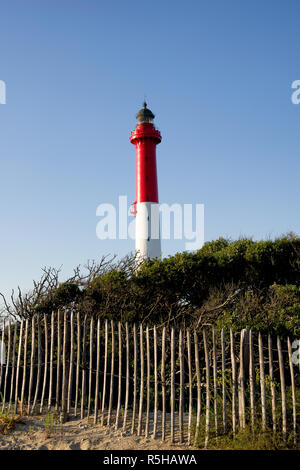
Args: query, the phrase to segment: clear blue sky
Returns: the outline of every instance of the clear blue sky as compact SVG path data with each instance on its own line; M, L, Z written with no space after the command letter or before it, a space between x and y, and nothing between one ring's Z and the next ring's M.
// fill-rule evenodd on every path
M0 290L6 292L19 284L26 289L31 286L31 279L39 277L41 266L63 266L63 277L69 274L74 266L111 252L121 256L134 249L134 240L100 241L96 236L96 208L101 202L117 203L119 195L127 195L129 203L135 201L135 149L129 142L130 131L135 127L135 115L146 97L164 139L158 148L159 194L161 203L205 203L205 240L212 240L221 236L237 238L243 234L258 239L276 236L289 231L300 232L299 190L300 107L291 103L291 83L300 77L299 48L299 26L300 4L298 0L200 1L153 0L149 1L53 0L5 0L0 7L0 78L7 84L7 105L0 105L0 141L1 171ZM163 241L163 256L184 250L184 241Z

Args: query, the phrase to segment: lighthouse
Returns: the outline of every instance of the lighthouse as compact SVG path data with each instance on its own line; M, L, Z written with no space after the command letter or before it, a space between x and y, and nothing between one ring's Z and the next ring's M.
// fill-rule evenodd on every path
M156 157L156 147L161 141L161 134L155 127L153 123L154 115L144 101L143 108L136 114L137 124L135 130L131 132L130 141L136 148L136 200L133 206L132 211L136 218L136 251L139 256L144 259L160 258L161 254L158 189Z

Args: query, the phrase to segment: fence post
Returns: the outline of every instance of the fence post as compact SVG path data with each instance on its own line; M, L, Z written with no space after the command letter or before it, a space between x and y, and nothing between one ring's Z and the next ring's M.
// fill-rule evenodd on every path
M205 356L206 374L206 419L205 440L205 447L206 449L208 445L210 426L210 372L209 357L207 341L205 327L203 330L203 339Z
M188 362L188 367L189 387L189 406L188 427L188 445L191 445L191 436L192 416L192 405L193 407L192 398L192 371L191 350L191 342L190 331L191 330L187 329L187 342Z
M140 326L140 365L141 369L140 374L140 394L139 409L138 426L137 435L140 436L141 434L142 427L143 409L143 404L144 384L144 359L143 338L143 328L141 324Z
M33 315L32 319L31 334L31 350L30 369L29 387L28 398L28 414L32 413L31 412L30 406L33 381L33 369L34 365L35 349L35 318Z
M18 398L18 393L19 375L20 365L21 355L22 343L23 329L23 325L24 321L22 320L21 322L19 336L18 352L17 361L16 377L15 394L14 412L15 414L17 410Z
M196 428L194 441L194 445L198 444L197 443L199 432L200 427L201 411L201 377L199 363L199 353L198 340L198 336L196 330L194 330L194 339L195 361L196 372L197 382L197 415Z
M44 314L44 343L45 347L44 356L44 375L43 380L42 393L40 407L40 413L42 413L46 387L47 374L48 366L48 334L47 317L45 313Z
M155 325L153 330L154 340L154 416L153 433L152 438L154 439L156 438L157 426L158 403L158 385L157 364L157 333Z
M61 356L60 358L61 352L61 337L60 316L60 310L58 310L57 313L57 365L56 370L57 368L56 381L56 399L55 410L59 410L60 381L60 364Z
M77 312L77 348L76 369L76 375L75 396L75 403L74 412L75 418L77 415L78 398L79 392L79 387L80 367L81 346L81 340L80 335L81 331L80 318L80 314L81 313Z
M108 320L105 320L105 345L104 364L104 370L103 385L102 400L101 419L101 424L103 427L104 423L104 412L105 408L106 388L107 372L108 352Z
M216 351L216 340L215 329L213 326L212 330L213 350L213 378L214 398L214 408L215 428L215 433L217 437L218 435L218 423L217 402L217 372Z
M175 336L174 327L172 327L171 330L171 443L174 443L174 425L175 399Z
M111 425L110 424L112 408L113 395L114 375L114 366L115 350L114 352L115 346L114 327L114 323L112 319L111 321L111 345L112 349L111 354L111 363L110 384L110 391L109 404L107 422L107 426Z
M259 331L259 338L258 336L259 344L259 352L260 374L260 379L261 397L262 419L262 431L264 432L266 429L266 406L265 385L265 381L264 362L263 345L261 333Z
M89 418L90 413L91 399L91 395L92 377L93 357L93 340L94 324L94 320L93 315L90 320L90 338L89 357L89 387L88 400L88 404L87 417Z
M68 391L67 407L67 411L68 415L70 413L71 405L72 392L73 378L73 372L74 352L74 313L73 308L71 312L70 323L70 342L71 340L70 349L70 359L69 370Z
M125 403L124 413L123 426L123 432L126 432L126 425L128 409L129 395L129 390L130 370L130 359L129 340L129 336L128 323L127 321L125 325L126 335L126 382Z
M254 412L255 402L255 372L253 342L253 333L251 329L250 328L249 335L249 358L250 356L249 364L249 373L250 395L250 400L251 422L251 427L253 432L254 432L255 420Z
M82 382L81 399L81 419L85 418L84 417L84 409L85 399L86 379L86 330L87 316L85 313L83 325L82 346L82 379L81 384Z
M54 313L52 310L51 319L51 330L50 349L50 369L49 386L48 405L48 411L50 411L52 398L53 375L53 361L54 341Z
M292 349L290 339L288 336L288 348L289 362L291 381L292 393L292 397L293 417L293 424L294 442L295 446L297 442L296 424L297 422L296 415L296 397L295 382L293 365L292 356Z
M100 318L98 318L97 321L97 349L96 370L96 375L95 396L95 401L94 420L94 424L97 424L98 418L98 414L99 386L99 380L100 360Z
M284 364L282 352L281 343L279 336L277 336L277 344L278 354L280 373L281 390L282 404L282 429L284 441L286 439L287 429L287 421L286 402L286 398L285 381Z
M2 404L2 413L4 410L6 401L6 397L7 381L9 365L10 357L11 336L11 323L9 319L8 326L8 343L6 359L5 379L4 382L4 388Z
M36 411L35 410L38 396L40 383L41 369L41 333L40 318L38 314L37 316L37 320L38 340L38 366L36 381L36 387L33 404L32 408L32 412Z
M225 371L226 358L225 353L225 346L224 329L222 329L221 332L221 344L222 364L222 404L223 424L223 432L226 433L226 422L227 418L226 407L226 392Z
M134 350L134 363L133 368L134 366L133 375L133 402L132 419L131 434L133 434L135 429L136 406L137 396L137 337L136 324L134 324L133 327Z
M119 349L118 353L119 359L119 367L118 374L119 372L118 383L118 396L117 409L116 414L115 429L118 429L119 425L120 412L121 402L121 393L122 373L122 345L121 328L121 324L119 320L118 325L118 343Z
M68 419L67 412L67 402L68 380L68 373L67 354L68 356L67 346L69 339L68 328L67 313L65 309L64 313L64 317L63 340L63 354L62 387L61 409L60 418L60 422L63 423Z
M21 414L23 414L23 405L25 390L26 379L27 365L27 354L28 334L28 327L29 322L26 318L25 325L24 345L24 351L23 370L22 386L21 395L21 406L20 404L21 410Z
M146 330L146 339L147 359L147 400L146 415L145 436L146 437L148 437L149 433L149 423L150 403L150 347L149 332L149 328L147 325Z
M245 349L248 353L248 350L245 339L246 334L247 330L243 329L240 334L240 364L238 381L239 413L239 420L240 426L243 430L245 427L245 371L246 367L245 360Z
M9 405L8 410L10 410L12 405L13 390L14 382L15 364L15 358L16 342L17 324L16 322L14 326L13 346L12 364L11 379L10 377L11 384L9 401Z
M230 329L230 344L231 356L232 378L232 422L233 436L236 432L236 369L235 348L235 344L234 337L232 329Z
M268 336L268 345L269 365L270 385L271 394L272 408L272 414L273 432L276 432L276 408L275 387L274 379L273 364L273 357L272 344L272 340L270 334Z
M161 368L161 372L162 394L162 441L166 440L165 439L166 431L166 394L165 373L165 357L166 353L165 348L166 332L166 328L164 325L162 333L162 347Z
M180 375L180 386L179 407L179 442L182 443L184 442L183 416L184 396L184 345L182 329L180 327L179 336L179 353Z
M5 329L5 319L3 319L2 330L2 339L0 355L1 355L1 361L0 368L1 366L0 379L0 391L1 389L3 377L4 367L3 359L4 361L5 347L4 337Z

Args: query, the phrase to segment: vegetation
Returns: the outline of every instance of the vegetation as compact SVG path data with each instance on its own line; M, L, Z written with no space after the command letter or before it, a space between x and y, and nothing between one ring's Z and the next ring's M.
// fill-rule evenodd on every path
M15 429L17 423L22 424L24 424L21 419L20 415L17 416L6 411L7 412L0 412L0 434L4 434L5 435L12 431L14 429Z
M284 450L299 449L298 445L294 444L293 436L291 433L285 441L280 433L273 433L273 431L269 429L263 432L257 427L253 432L249 426L246 426L246 428L239 431L233 436L232 431L220 434L218 437L212 435L208 442L207 449L210 450ZM204 448L203 442L205 437L200 435L198 443L199 448Z
M247 327L263 331L271 331L282 336L289 334L295 337L300 335L300 286L299 282L300 264L300 238L292 233L273 240L255 241L245 238L234 241L222 238L205 244L199 251L190 253L184 252L159 260L145 261L136 271L136 257L130 256L118 262L113 258L104 257L98 262L89 263L82 269L78 266L74 271L74 275L65 282L59 283L59 271L52 268L44 269L42 279L35 283L32 291L23 295L20 288L16 296L13 291L10 304L3 296L6 311L16 318L29 318L35 313L50 313L58 308L68 308L76 306L81 312L118 320L161 324L167 322L173 322L197 327L213 323L218 327L238 329Z
M44 426L46 438L52 438L50 437L59 438L57 437L63 438L63 426L60 422L59 415L52 412L50 412L45 415L43 422L44 422Z

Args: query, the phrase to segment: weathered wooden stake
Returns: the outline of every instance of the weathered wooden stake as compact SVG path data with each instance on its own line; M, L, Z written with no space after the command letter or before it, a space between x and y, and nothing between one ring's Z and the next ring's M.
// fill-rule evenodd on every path
M41 370L41 333L40 318L38 314L37 316L37 320L38 340L38 362L37 369L36 386L33 404L32 409L32 413L36 412L35 411L38 397L40 384Z
M175 406L175 334L174 327L172 327L171 330L171 443L174 443L175 439L175 424L174 420Z
M104 369L103 386L102 399L101 418L101 424L103 427L104 423L104 413L105 407L106 389L107 371L108 351L108 320L105 320L105 346L104 365Z
M213 326L212 331L213 352L213 378L214 398L214 408L215 428L215 433L217 437L218 435L218 423L217 402L217 370L216 349L216 340L215 329Z
M6 400L6 396L7 382L9 366L10 359L10 355L11 337L11 323L9 319L8 326L8 342L6 360L6 367L5 374L4 387L2 403L2 412L4 411Z
M140 325L140 369L141 367L140 374L140 392L139 409L138 424L137 435L140 436L142 431L143 411L143 406L144 384L144 357L143 336L143 327L144 326Z
M47 375L48 367L48 332L47 317L45 313L44 314L44 372L43 383L41 400L40 407L40 413L42 413L45 394L46 388Z
M225 370L226 359L225 352L225 342L224 331L222 328L221 333L221 345L222 365L222 407L223 427L223 432L226 433L226 422L227 418L226 401L226 391Z
M111 322L111 343L112 347L111 356L111 363L110 384L110 391L109 404L107 421L107 425L110 426L111 417L112 409L113 395L114 375L114 370L115 350L115 346L114 327L114 323L112 319Z
M199 362L199 352L198 337L197 332L198 331L194 330L194 341L195 363L196 372L197 384L197 414L196 427L194 441L194 445L197 445L198 438L199 434L201 418L201 378Z
M80 370L81 350L81 331L80 318L80 314L81 313L77 312L77 348L76 369L76 375L75 396L75 400L74 415L77 416L77 412L79 393L79 384Z
M162 349L161 368L161 372L162 394L162 441L164 441L166 436L166 393L165 372L165 361L166 351L165 347L166 337L166 328L164 325L162 333Z
M89 358L89 384L88 403L88 407L87 414L88 418L90 415L91 397L92 389L91 391L92 383L92 377L93 357L93 343L94 323L94 319L95 318L91 317L90 322L90 339Z
M274 378L273 363L273 359L272 340L270 334L268 336L268 345L269 365L270 385L271 396L272 408L272 415L273 431L275 434L276 430L276 406L275 385Z
M123 432L127 431L126 430L126 425L128 410L129 394L130 366L130 357L129 340L129 336L128 323L127 321L125 325L126 337L126 383L125 388L126 386L125 399L124 417L123 420Z
M260 374L260 379L261 397L262 419L262 431L264 432L266 429L266 405L265 384L265 379L264 362L263 345L261 333L259 332L258 340L259 344L259 352Z
M33 315L32 319L31 334L31 350L30 369L29 387L28 396L28 414L32 413L31 412L30 406L33 382L33 370L34 366L35 350L35 318Z
M192 398L192 370L191 349L191 344L190 331L188 328L187 333L187 342L188 362L188 366L189 386L189 407L188 428L188 445L191 445L191 436L192 416L192 405L193 407Z
M205 448L207 448L209 438L210 426L210 374L209 355L205 327L203 330L203 339L205 356L206 374L206 419L205 440Z
M251 423L251 427L253 432L254 432L255 426L255 415L254 411L255 407L255 368L254 359L253 338L253 333L251 329L249 332L249 374L250 396L250 401Z
M121 399L122 371L122 339L121 324L122 323L118 322L118 345L119 349L118 354L119 358L118 377L118 397L116 415L115 425L115 429L119 428L120 413L121 403Z
M145 433L145 437L148 437L149 433L149 423L150 403L150 349L149 332L149 328L147 325L146 330L146 344L147 364L147 391L146 395L147 399L146 410L146 418Z
M2 339L0 355L1 353L1 359L5 359L4 358L5 345L4 341L5 333L5 320L4 318L2 325ZM0 378L0 391L1 389L2 384L4 369L4 364L2 364L2 360L1 360L0 369L1 367Z
M137 337L136 324L133 325L133 330L134 350L134 354L133 375L133 402L132 419L131 434L133 434L135 429L136 406L137 398Z
M94 420L94 424L97 424L98 418L98 412L99 392L99 382L100 362L100 345L101 347L100 340L100 318L98 318L97 323L97 351L96 370L96 374L95 395L95 401Z
M65 309L64 313L63 334L63 340L62 363L62 381L61 404L61 409L60 422L63 423L67 420L67 399L68 381L67 372L68 374L67 361L67 350L68 332L67 317L67 313Z
M53 364L54 344L54 313L52 310L51 321L51 328L50 357L50 368L49 387L48 407L48 411L50 411L51 407L52 397L53 377Z
M157 331L155 325L153 330L154 344L154 414L153 433L152 438L154 439L156 438L157 428L158 403L158 374L157 365L158 367L157 360Z
M60 310L58 310L57 315L57 364L56 385L56 400L55 409L57 410L59 409L60 389L60 371L61 351L61 336L60 315Z
M296 394L295 381L293 364L292 355L292 348L290 339L288 336L288 348L289 362L291 381L292 393L292 397L293 417L293 425L294 441L295 446L297 442L296 422L297 424L296 409Z
M81 385L82 383L81 390L81 419L85 418L84 417L85 400L86 382L86 336L87 320L87 316L85 313L83 326L82 349L82 378Z
M179 334L179 354L180 376L180 386L179 407L179 438L180 444L184 442L183 418L184 394L184 349L183 338L182 329L180 329Z
M27 353L28 335L28 331L29 323L28 319L26 319L25 323L25 327L24 346L24 351L23 370L22 386L21 395L21 414L23 414L23 406L25 390L26 379L27 365Z
M11 384L9 400L9 405L8 410L10 410L12 406L13 389L14 383L15 364L15 359L16 343L17 325L17 323L15 323L14 327L13 346L12 365L11 376L10 380Z
M287 420L286 399L285 378L284 368L284 364L282 352L281 342L279 336L277 336L277 346L279 363L280 375L281 390L282 406L282 431L284 440L286 439L287 431Z
M20 366L21 355L22 343L23 329L23 325L24 321L22 320L21 322L19 336L18 351L17 362L16 377L15 394L14 413L16 413L17 409L19 395L18 397L19 374Z
M242 429L244 429L246 424L245 421L245 377L244 354L244 349L245 345L244 338L245 340L244 334L245 330L240 331L240 364L238 382L238 389L239 417L239 424Z
M230 328L230 341L231 357L232 379L232 424L233 434L237 433L236 432L236 393L237 389L236 380L236 369L235 348L235 344L233 332Z
M74 356L74 315L73 308L71 312L70 323L70 359L69 370L68 391L67 407L67 411L68 415L70 413L71 405L72 390L73 380L73 372L74 366L73 368Z

